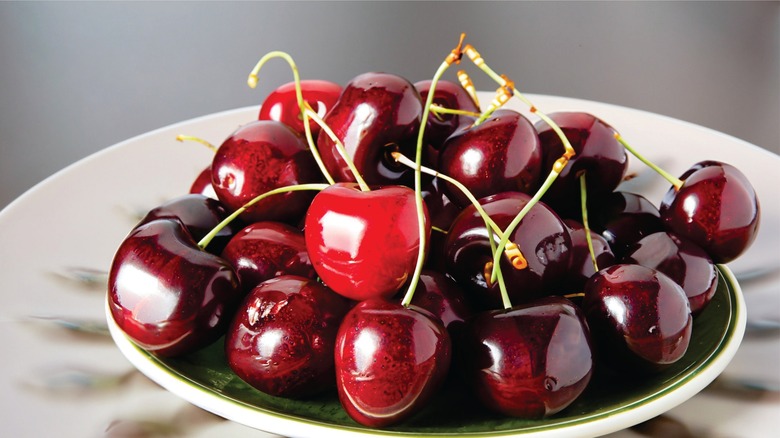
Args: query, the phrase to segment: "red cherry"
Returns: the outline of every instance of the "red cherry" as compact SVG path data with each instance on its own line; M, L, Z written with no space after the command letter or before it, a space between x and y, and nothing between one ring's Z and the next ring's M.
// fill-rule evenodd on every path
M357 185L352 183L338 183L324 189L316 195L306 215L304 234L308 253L315 270L326 285L338 293L354 300L362 300L375 297L390 297L406 282L415 269L420 244L415 195L413 190L403 186L390 186L365 192L360 191ZM430 235L428 212L424 207L425 224Z
M422 114L422 103L419 93L409 81L399 76L385 73L366 73L356 77L347 84L338 100L323 120L342 142L358 171L368 184L411 184L413 173L407 168L397 163L389 155L387 146L391 144L406 156L414 156L415 147ZM346 162L341 157L332 139L325 132L321 132L317 140L317 146L327 169L337 182L352 182L356 181Z
M403 421L419 411L441 385L448 372L451 359L451 342L446 330L430 313L414 306L406 308L400 304L382 299L370 299L357 304L345 317L338 331L335 350L335 359L338 394L342 405L349 416L359 423L371 427L383 427Z
M705 250L712 258L715 263L727 263L737 258L752 244L756 237L760 220L760 206L754 190L746 176L734 166L716 161L704 161L694 165L679 178L685 182L679 190L670 189L664 197L659 208L662 220L667 229L694 242Z
M225 340L225 348L228 365L240 378L259 390L276 396L297 398L310 396L335 386L334 348L337 331L343 317L349 309L349 302L314 280L296 276L284 275L262 283L252 290L241 305L234 318Z
M217 196L212 184L212 176L211 167L209 166L201 171L192 183L189 192L191 194L200 194L217 200Z
M542 156L538 135L530 121L516 111L508 110L498 110L489 119L474 127L458 131L447 140L439 158L438 171L459 181L478 199L501 192L511 191L531 193L537 188L541 174ZM452 201L463 207L470 205L470 201L461 191L449 184L444 184L447 194Z
M309 259L302 231L287 224L276 222L263 221L251 224L238 232L228 243L222 253L222 257L234 267L244 290L249 291L261 282L283 275L295 275L307 278L315 278L316 274Z
M496 310L481 313L468 322L464 331L463 352L465 376L480 401L490 409L510 416L535 419L555 414L568 406L585 390L593 374L594 362L589 330L581 311L574 304L562 297L546 297L526 304L508 309Z
M219 199L233 212L256 197L270 190L281 187L322 181L322 177L309 149L303 138L289 127L280 122L270 121L253 121L239 128L224 141L215 154L212 165L212 179L215 191ZM257 203L242 213L241 218L248 223L264 220L295 222L304 214L312 197L311 193L300 191L272 196Z
M230 320L243 296L236 274L226 261L197 247L196 243L178 220L158 219L139 226L125 238L116 252L109 272L109 306L113 317L119 327L139 346L159 356L176 356L192 352L213 342L225 333Z
M267 95L261 106L258 116L258 120L272 120L284 123L303 136L305 132L297 97L294 81L280 86ZM321 118L332 108L342 91L342 87L334 82L319 80L301 80L300 85L303 98ZM313 138L315 141L321 128L317 123L310 121L310 127Z

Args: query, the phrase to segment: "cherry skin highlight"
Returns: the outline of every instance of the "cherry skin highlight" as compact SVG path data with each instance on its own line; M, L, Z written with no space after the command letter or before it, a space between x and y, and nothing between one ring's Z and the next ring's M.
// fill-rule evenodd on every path
M258 116L258 120L272 120L284 123L304 137L305 130L298 101L294 82L289 82L278 87L266 96L265 100L262 102ZM338 99L342 91L342 87L338 83L322 80L309 79L300 81L301 90L303 99L321 119L330 110ZM312 137L315 141L321 128L316 122L310 121L309 124Z

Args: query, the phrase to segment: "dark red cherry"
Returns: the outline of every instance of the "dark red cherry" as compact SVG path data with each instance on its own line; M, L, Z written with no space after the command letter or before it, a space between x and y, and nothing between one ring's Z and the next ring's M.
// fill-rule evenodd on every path
M207 235L215 227L226 218L229 214L224 206L217 200L201 194L186 194L173 199L149 211L137 226L158 219L176 219L182 222L194 240L198 241ZM209 244L207 250L218 255L235 233L243 226L241 220L235 220L223 228L219 232Z
M555 112L547 115L560 127L576 153L568 162L544 196L542 200L553 208L563 217L580 218L580 174L584 172L586 176L586 189L589 197L597 197L605 195L615 190L624 177L628 163L628 157L624 147L617 140L615 136L616 131L604 121L588 113L580 112ZM549 174L554 164L564 153L564 147L558 134L545 121L538 121L536 125L544 154L543 175Z
M586 282L596 271L591 253L587 242L586 231L581 223L568 219L563 222L569 227L572 244L571 259L571 266L569 272L567 272L564 290L568 292L581 292ZM603 237L592 230L590 230L591 243L596 260L596 265L600 270L616 263L616 259L609 245Z
M375 297L392 297L413 273L417 262L420 241L417 211L414 190L404 186L390 186L363 192L354 183L336 183L317 193L306 214L304 234L307 250L313 267L325 284L338 293L353 300L362 300ZM427 210L424 206L423 214L428 235L431 233Z
M211 167L209 166L201 171L192 183L189 192L191 194L200 194L217 200L217 196L212 184L212 176Z
M414 157L418 132L422 115L422 104L419 93L409 81L399 76L386 73L366 73L356 77L345 86L341 95L324 120L342 142L358 171L368 184L412 184L413 173L410 169L397 163L388 153L394 148L408 157ZM321 132L316 141L325 166L335 180L341 182L356 182L354 176L339 153L332 139L325 132Z
M464 128L474 122L475 117L455 114L435 114L432 110L428 118L425 133L425 150L426 160L432 167L437 167L440 153L447 138L453 134L457 129ZM480 109L468 93L460 85L450 81L440 80L436 84L432 103L448 109L468 111L479 113ZM420 93L422 101L425 103L432 83L431 79L414 83L415 87Z
M267 95L260 108L258 120L272 120L284 123L292 128L301 135L305 136L305 130L298 101L294 82L290 82L280 86ZM301 91L304 101L322 118L333 106L342 92L342 86L328 80L300 80ZM309 125L312 135L315 142L321 127L316 122L310 121Z
M541 174L542 154L538 136L531 122L516 111L508 110L498 110L488 119L479 125L468 129L458 131L447 140L439 157L438 171L459 181L478 199L501 192L512 191L531 193L537 188ZM452 201L463 207L470 204L469 199L451 184L445 184L446 193Z
M239 128L224 141L216 153L212 165L212 180L216 194L222 203L232 211L236 210L256 197L273 189L277 188L321 181L322 177L307 144L300 135L281 122L271 121L253 121ZM282 221L295 223L305 212L313 196L310 192L298 191L276 195L262 200L241 214L241 218L248 223L264 220Z
M459 330L455 326L461 326L472 316L473 312L466 296L458 284L451 278L440 272L427 270L423 270L420 275L419 281L414 293L411 304L424 309L440 320L445 328L451 332Z
M663 231L664 227L657 207L643 196L635 193L621 191L617 191L593 201L589 208L591 212L591 227L602 235L609 245L616 258L619 259L623 257L630 246L645 236L656 232Z
M580 396L590 382L594 368L594 359L588 327L578 307L562 297L546 297L536 301L508 309L488 311L477 315L467 323L462 346L464 352L462 365L467 380L481 402L487 407L502 414L520 418L537 419L552 415L564 409Z
M655 269L633 264L617 264L599 271L586 284L582 306L600 354L606 365L616 370L629 374L659 370L683 357L690 343L692 328L692 319L689 302L682 288L669 277Z
M225 340L225 351L228 365L240 378L258 390L275 396L297 398L309 397L335 386L334 350L336 334L343 317L349 309L349 302L314 280L296 276L284 275L262 283L252 290L237 311Z
M663 272L683 288L690 303L691 311L694 316L701 312L711 300L716 291L718 276L717 269L708 254L702 249L690 241L675 234L664 232L657 232L644 237L631 247L622 262L642 265Z
M432 269L444 272L444 243L447 231L459 213L461 212L462 208L451 201L445 193L443 187L444 181L438 178L434 178L423 182L422 196L430 216L432 230L428 247L428 257L426 261L426 266Z
M237 277L231 266L221 258L200 249L181 223L172 219L158 219L139 226L127 236L116 251L109 273L108 293L109 309L119 328L140 347L159 356L176 356L186 354L211 344L226 332L228 324L243 296Z
M303 232L298 229L287 224L276 222L263 221L251 224L238 232L228 243L222 253L222 257L234 267L244 290L249 291L261 282L283 275L294 275L312 279L316 277L316 273L310 261L306 248Z
M760 207L755 191L746 176L737 168L729 164L715 161L703 161L694 165L679 178L685 182L680 190L670 189L664 197L659 208L666 228L681 236L688 238L701 247L710 255L715 263L727 263L739 257L755 241L760 221Z
M501 256L501 268L511 301L516 304L524 303L548 294L560 292L559 287L570 266L571 240L567 227L555 213L543 203L539 202L533 206L512 233L509 240L517 245L528 263L527 268L519 269L512 266L505 256ZM486 309L503 307L498 283L488 281L493 258L485 222L473 206L464 208L449 230L445 244L445 262L448 274L461 284L475 303ZM485 211L501 229L505 229L532 197L518 192L505 192L479 200ZM497 245L500 239L493 233L492 237Z
M398 423L419 412L441 385L448 372L451 359L451 342L446 330L437 319L425 310L413 306L405 307L398 303L380 299L371 299L359 303L346 315L339 329L335 350L335 359L338 394L342 405L349 416L362 425L378 428Z

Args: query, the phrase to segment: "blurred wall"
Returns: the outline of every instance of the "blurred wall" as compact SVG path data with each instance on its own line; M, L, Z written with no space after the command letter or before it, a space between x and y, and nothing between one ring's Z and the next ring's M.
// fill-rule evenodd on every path
M719 130L780 154L780 2L255 2L0 2L0 208L52 173L96 151L143 132L200 115L259 103L274 86L292 80L288 68L281 61L264 69L264 81L255 91L246 87L246 76L260 56L271 50L286 50L296 59L303 77L327 79L343 83L362 72L380 70L401 74L412 81L430 78L463 31L495 70L508 73L525 92L568 96L608 102L660 113ZM496 85L474 74L479 89L492 90Z

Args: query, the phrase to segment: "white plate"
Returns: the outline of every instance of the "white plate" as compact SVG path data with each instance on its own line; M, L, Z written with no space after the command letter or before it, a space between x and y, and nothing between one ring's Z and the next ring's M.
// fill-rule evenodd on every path
M7 356L14 359L0 362L2 389L0 412L4 429L13 435L38 436L55 429L63 436L79 436L101 430L114 420L150 416L158 418L174 415L163 408L149 409L148 399L162 397L137 380L113 390L83 390L73 404L73 392L52 387L50 376L59 377L62 370L74 370L113 376L127 372L127 363L111 343L67 335L26 321L29 315L98 319L104 316L104 289L87 290L77 282L64 281L56 275L68 267L83 267L106 271L116 248L140 214L163 201L185 193L195 175L209 164L211 152L194 143L178 143L174 137L179 134L195 135L217 144L238 126L256 117L256 106L215 114L166 127L117 144L62 170L23 195L0 212L0 241L3 245L2 270L4 286L0 296L0 319L6 329ZM780 241L779 225L780 204L773 192L777 186L780 157L722 133L658 115L606 104L558 97L529 95L539 109L549 112L561 110L586 110L608 121L637 148L673 174L680 174L690 165L702 159L724 160L744 170L753 182L762 204L762 228L756 243L745 256L730 265L737 276L778 268L776 249ZM654 202L658 202L668 185L633 159L631 169L640 172L640 177L627 184L627 189L637 188ZM173 397L158 405L174 410L181 407ZM667 407L680 403L694 394L683 394ZM232 424L212 427L244 432ZM730 357L727 353L715 369L722 368ZM44 416L46 422L34 421Z

